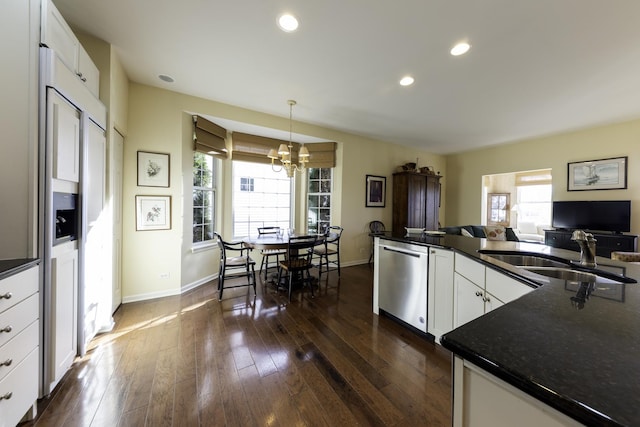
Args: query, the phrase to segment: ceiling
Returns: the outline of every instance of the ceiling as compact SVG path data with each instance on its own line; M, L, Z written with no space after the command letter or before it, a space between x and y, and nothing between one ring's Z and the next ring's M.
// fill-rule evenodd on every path
M444 154L593 126L640 118L640 0L403 0L396 2L385 0L54 0L70 25L112 44L132 81L288 118L288 99L295 99L294 120ZM283 33L276 24L278 14L287 11L295 14L301 24L295 33ZM465 39L473 46L466 55L455 57L449 54L452 45ZM397 82L408 73L416 79L412 86L402 87ZM157 77L163 73L176 81L168 84Z

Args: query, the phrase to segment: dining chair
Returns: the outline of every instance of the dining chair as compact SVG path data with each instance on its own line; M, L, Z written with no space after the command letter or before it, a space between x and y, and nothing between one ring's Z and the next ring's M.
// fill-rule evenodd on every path
M340 240L343 228L339 226L329 226L326 230L324 237L324 241L322 245L316 246L313 250L313 254L318 257L318 262L319 278L320 280L323 270L323 266L326 267L325 273L327 273L332 270L337 270L339 277L340 275Z
M281 255L284 259L286 253L286 249L262 249L260 253L262 255L262 259L259 271L259 275L261 275L264 267L264 280L267 281L268 271L269 269L278 268ZM273 236L278 235L281 227L275 226L270 226L266 227L258 227L258 237ZM269 261L270 257L272 260L275 256L275 263Z
M254 291L254 295L256 295L255 261L250 257L249 252L252 250L242 242L227 242L223 240L220 234L214 232L220 252L220 263L218 281L219 300L221 300L223 292L225 288L233 288L247 286L253 286ZM247 277L247 284L236 284L232 286L225 286L225 280L240 277Z
M311 290L312 298L314 295L310 271L313 266L312 260L313 254L313 249L316 245L318 239L317 235L303 235L299 236L290 236L288 241L286 259L279 262L277 284L279 287L284 274L286 274L289 300L290 302L295 278L295 285L299 284L303 287L306 282Z
M369 222L369 227L371 239L371 247L370 256L368 262L370 264L373 258L374 254L374 240L375 234L380 234L385 232L385 226L383 222L376 220Z

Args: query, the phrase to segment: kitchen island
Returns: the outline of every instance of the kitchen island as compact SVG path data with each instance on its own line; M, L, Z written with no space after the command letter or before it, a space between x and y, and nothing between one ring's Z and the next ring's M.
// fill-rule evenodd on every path
M478 251L502 251L523 252L578 261L579 253L537 244L514 242L498 242L458 236L404 236L388 234L381 239L447 249L477 261L495 270L531 285L532 291L444 334L439 342L454 354L454 425L466 425L475 409L463 408L461 400L469 397L459 368L466 364L473 367L522 394L541 404L542 412L558 412L563 418L559 418L558 425L571 424L574 420L585 425L640 425L640 285L636 283L613 283L587 291L577 282L539 276ZM599 268L640 281L640 268L634 265L597 257ZM520 420L519 425L535 425L535 420L522 413L516 413ZM493 418L501 419L501 412L508 404L503 401L490 409L498 414Z

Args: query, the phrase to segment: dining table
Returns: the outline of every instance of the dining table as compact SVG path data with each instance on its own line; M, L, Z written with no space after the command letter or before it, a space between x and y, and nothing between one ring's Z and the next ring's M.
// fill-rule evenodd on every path
M281 234L266 234L254 236L249 236L242 239L244 245L252 249L263 250L284 249L288 249L289 234L285 232ZM324 244L325 239L331 237L324 234L317 234L317 239L316 246ZM269 282L275 284L277 280L277 274L273 274L272 278ZM293 234L292 237L303 236L303 234ZM286 257L289 254L285 254Z

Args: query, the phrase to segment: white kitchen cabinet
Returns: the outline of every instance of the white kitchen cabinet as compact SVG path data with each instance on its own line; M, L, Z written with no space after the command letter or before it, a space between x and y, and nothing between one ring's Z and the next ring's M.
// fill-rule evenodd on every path
M460 274L456 272L454 276L454 328L459 326L485 314L484 289L478 286Z
M484 264L457 253L455 257L454 298L454 327L457 327L497 308L533 290L533 288L491 268L487 268Z
M51 270L51 318L52 322L49 326L53 346L50 363L53 377L50 389L52 390L70 367L77 353L77 300L78 278L78 250L75 248L70 250L61 250L52 259ZM68 247L76 242L70 242L63 245Z
M99 97L99 71L73 32L51 0L43 0L41 43L55 51L57 55L61 60L89 89L96 97Z
M49 111L48 117L51 121L47 129L51 134L51 138L53 149L53 157L52 178L78 183L80 175L80 113L75 106L69 103L55 91L50 89L49 103L48 107Z
M39 287L40 271L39 266L35 266L0 280L0 427L9 426L14 426L24 418L29 419L35 417L37 408L36 401L38 396L39 358L39 314L40 302Z
M434 336L436 341L439 342L440 336L453 329L453 306L454 284L454 253L448 250L431 247L429 251L428 294L428 332Z
M534 427L543 426L548 427L571 426L580 426L581 424L525 393L519 390L471 363L456 356L454 360L453 391L453 427L491 426L500 427L505 426Z
M505 303L515 300L521 296L533 291L533 288L506 275L490 268L486 268L486 291L490 294L494 296L499 300Z
M2 206L0 216L0 259L14 259L37 254L37 217L38 155L37 143L38 133L38 116L37 112L38 96L37 50L39 35L39 18L40 4L38 0L2 0L0 8L0 51L2 55L2 63L0 73L2 84L2 95L0 99L0 128L2 132L2 139L0 143L0 193L2 197Z

